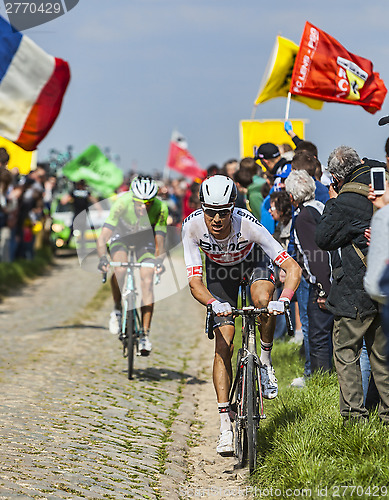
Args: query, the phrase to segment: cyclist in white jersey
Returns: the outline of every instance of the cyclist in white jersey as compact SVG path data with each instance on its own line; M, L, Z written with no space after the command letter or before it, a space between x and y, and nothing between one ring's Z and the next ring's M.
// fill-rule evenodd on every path
M275 323L275 315L283 313L285 301L290 301L300 282L301 270L299 266L251 213L244 209L235 208L236 186L230 178L220 175L216 175L205 180L200 187L200 200L203 207L190 215L184 220L182 234L185 259L190 289L193 296L203 305L211 304L215 315L215 354L213 368L213 379L221 420L220 435L217 452L223 456L231 456L233 452L233 439L232 426L229 416L229 393L232 377L231 359L233 350L234 326L231 307L236 307L239 283L245 275L249 281L251 298L255 307L268 307L272 315L266 318L261 318L261 374L264 397L271 399L278 395L278 386L271 360L271 353ZM272 261L286 272L284 289L278 301L273 301L274 279ZM206 285L203 281L203 265L200 249L205 253Z

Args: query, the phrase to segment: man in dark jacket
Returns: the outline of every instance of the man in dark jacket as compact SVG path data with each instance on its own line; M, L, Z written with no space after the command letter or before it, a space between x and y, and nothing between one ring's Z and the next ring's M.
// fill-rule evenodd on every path
M370 166L383 166L380 162L364 159L363 164L356 151L346 146L340 146L331 153L328 160L328 169L334 180L334 186L330 186L330 196L316 230L316 242L321 249L329 251L340 249L342 265L333 271L334 278L326 306L335 316L333 337L334 349L334 359L340 387L340 414L347 419L364 419L368 417L368 412L363 403L363 395L359 360L364 337L369 355L372 372L381 399L378 409L379 416L383 422L389 423L389 370L385 359L386 339L381 326L377 303L373 301L364 289L363 280L366 269L366 256L368 247L364 232L369 227L374 207L367 197L370 180Z

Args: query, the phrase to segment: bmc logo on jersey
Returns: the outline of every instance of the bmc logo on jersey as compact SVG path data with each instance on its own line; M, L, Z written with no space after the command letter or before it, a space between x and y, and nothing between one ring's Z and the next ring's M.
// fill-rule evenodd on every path
M189 221L194 217L200 215L198 214L202 214L202 209L198 209L190 214L189 216L184 219L183 224L183 225L187 223Z
M241 241L236 244L233 242L229 243L228 248L223 248L216 243L214 243L206 242L201 239L200 238L199 246L206 252L221 252L226 251L231 252L240 251L244 249L249 243L249 242L250 241L246 240Z

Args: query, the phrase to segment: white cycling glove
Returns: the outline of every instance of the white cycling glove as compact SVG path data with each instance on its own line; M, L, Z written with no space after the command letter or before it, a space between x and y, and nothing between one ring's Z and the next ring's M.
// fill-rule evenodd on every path
M285 302L286 302L290 303L288 299L280 299L282 300L274 301L270 301L268 304L268 310L270 314L275 314L273 315L284 313L285 309Z
M232 314L232 312L231 305L227 302L221 302L217 300L214 300L212 303L212 309L213 311L216 315L225 313Z

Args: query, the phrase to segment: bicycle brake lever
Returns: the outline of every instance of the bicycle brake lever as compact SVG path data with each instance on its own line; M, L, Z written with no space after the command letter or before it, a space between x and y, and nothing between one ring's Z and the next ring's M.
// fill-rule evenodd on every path
M206 323L205 327L205 331L209 339L211 340L214 338L213 327L214 324L213 319L213 315L212 304L208 304L207 307Z
M287 332L289 336L294 336L294 330L291 318L290 306L289 302L285 301L284 305L285 317L287 328Z

